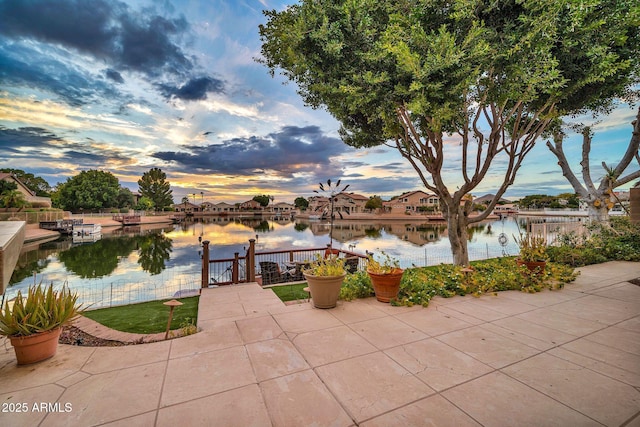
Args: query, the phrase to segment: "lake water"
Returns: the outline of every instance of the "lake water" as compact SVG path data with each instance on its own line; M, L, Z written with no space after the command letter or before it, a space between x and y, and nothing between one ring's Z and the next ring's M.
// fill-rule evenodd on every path
M256 239L256 251L262 251L297 248L325 247L329 242L329 223L318 221L277 221L249 218L236 220L228 218L214 218L209 221L187 223L148 229L135 228L119 229L104 234L102 239L94 243L75 244L68 238L41 244L31 250L23 251L6 293L6 298L13 298L19 288L24 290L33 283L60 284L67 283L70 288L77 290L82 301L98 307L171 297L177 292L199 288L201 265L201 241L210 240L210 259L231 258L236 251L244 256L250 238ZM400 260L402 267L431 265L452 262L445 225L397 221L376 222L364 221L335 221L333 234L334 246L363 254L367 251L377 253L384 252ZM526 224L522 219L507 218L478 224L470 228L469 253L472 260L519 253L513 238ZM501 234L508 240L503 245L499 240Z

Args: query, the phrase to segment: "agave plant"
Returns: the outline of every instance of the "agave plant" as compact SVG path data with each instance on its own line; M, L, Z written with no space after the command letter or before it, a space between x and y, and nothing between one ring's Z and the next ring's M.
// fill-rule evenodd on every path
M26 298L19 290L11 308L8 301L0 314L0 334L11 337L26 336L55 329L68 323L78 316L82 310L77 303L78 295L70 291L65 284L60 291L53 291L53 283L45 288L40 285L29 287Z
M332 248L333 238L332 234L333 232L333 223L337 213L341 220L343 218L342 211L338 209L336 211L335 203L338 201L337 196L345 191L349 188L348 184L341 188L340 189L341 179L334 183L332 183L331 179L327 179L326 186L321 181L319 184L320 191L314 189L314 192L319 194L326 198L327 201L318 205L314 211L321 211L323 215L328 214L330 221L330 243L329 247ZM348 210L346 213L349 214Z

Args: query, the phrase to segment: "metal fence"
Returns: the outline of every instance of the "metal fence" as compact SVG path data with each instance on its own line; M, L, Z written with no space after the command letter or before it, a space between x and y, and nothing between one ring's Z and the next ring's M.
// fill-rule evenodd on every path
M65 217L65 213L62 211L31 211L9 212L0 212L0 221L7 221L11 220L22 221L26 222L28 224L37 224L42 221L54 221L62 219Z
M96 309L163 299L179 298L199 294L200 286L200 272L182 274L176 276L168 275L156 276L155 280L136 282L130 282L123 280L112 281L108 280L95 280L88 284L73 285L72 291L78 294L78 302L89 309ZM9 301L16 297L18 289L9 287L4 295L4 299ZM62 287L62 284L53 286ZM26 289L22 289L23 294Z

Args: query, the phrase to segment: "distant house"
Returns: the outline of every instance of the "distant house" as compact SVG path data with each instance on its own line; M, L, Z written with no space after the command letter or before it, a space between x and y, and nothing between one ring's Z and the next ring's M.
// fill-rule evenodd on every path
M384 212L393 213L419 212L436 210L439 206L439 199L437 195L419 190L407 192L389 201L383 202Z
M365 208L364 207L369 199L368 197L354 193L340 193L335 196L334 205L334 210L337 212L342 212L350 214L364 212ZM307 211L321 213L328 213L329 206L329 198L322 196L309 197L309 207Z
M223 202L221 202L214 205L213 206L212 211L214 212L221 213L225 213L234 212L238 210L238 208L234 205Z
M494 208L493 213L498 214L518 213L518 206L512 203L506 203L502 205L496 205Z
M262 205L258 202L254 200L249 200L240 204L240 209L243 210L261 210L263 209Z
M134 198L134 206L138 205L140 201L141 198L143 197L141 193L137 192L132 192L132 194Z
M277 213L289 213L295 211L295 206L292 204L284 202L279 202L269 206L270 210Z
M0 173L0 180L15 183L17 186L17 190L24 195L26 201L34 207L38 207L49 208L52 206L50 197L44 197L36 196L36 193L31 190L24 184L14 175L10 173Z
M191 213L198 212L200 211L200 207L197 205L190 202L186 202L188 203L184 203L174 204L174 211L177 212Z
M213 212L215 207L215 206L213 203L209 202L204 202L200 204L201 211L204 212Z

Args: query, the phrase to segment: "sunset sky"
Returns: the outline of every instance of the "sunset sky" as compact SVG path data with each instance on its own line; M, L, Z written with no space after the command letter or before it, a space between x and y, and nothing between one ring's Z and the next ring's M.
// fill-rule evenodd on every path
M186 0L182 1L40 0L0 0L0 167L18 168L45 178L52 186L86 169L110 170L123 185L137 192L137 180L152 167L159 167L167 174L176 201L193 192L211 202L241 202L260 194L270 194L278 201L292 202L296 196L311 196L319 181L342 178L356 193L388 197L421 188L417 175L406 161L388 147L358 150L345 145L337 135L338 124L327 112L304 107L294 84L285 84L282 76L271 77L265 67L254 60L260 55L259 24L265 22L262 9L281 10L292 1L256 0ZM542 140L525 162L517 181L506 194L511 198L537 193L555 194L572 190ZM623 104L596 124L592 155L595 179L602 175L601 161L615 165L628 145L635 109ZM446 181L453 190L461 181L456 172L457 142L453 139L446 150L452 161L445 171ZM495 172L473 194L479 196L496 190L501 161L495 161ZM565 144L574 166L579 165L580 139L573 134Z

